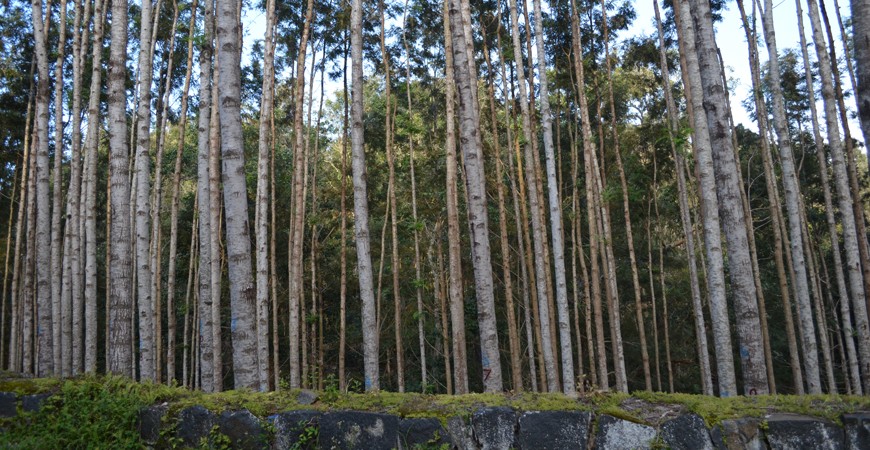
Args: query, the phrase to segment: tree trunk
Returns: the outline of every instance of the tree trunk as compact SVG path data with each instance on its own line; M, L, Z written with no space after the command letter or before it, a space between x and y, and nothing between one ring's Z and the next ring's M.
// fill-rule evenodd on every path
M649 364L649 356L647 347L645 326L642 311L641 289L638 272L631 219L628 186L623 165L616 119L616 107L614 99L612 71L611 67L609 45L609 35L606 6L603 0L601 1L603 37L605 50L604 54L608 85L608 91L611 120L611 130L616 164L620 179L623 203L623 215L625 222L626 237L628 246L635 302L636 319L640 343L643 372L646 389L651 391L651 380Z
M574 70L577 86L583 147L586 190L590 247L590 278L592 282L592 297L590 301L595 320L595 344L598 358L597 365L598 372L597 379L599 389L609 390L609 379L606 356L607 352L605 342L599 273L599 245L600 231L598 226L600 210L596 201L596 184L593 178L598 176L593 173L598 169L593 169L593 159L595 151L593 145L593 140L586 96L585 78L581 44L581 32L579 24L579 14L576 3L572 1L572 46L574 54Z
M131 226L129 213L130 191L129 156L126 116L126 91L127 21L118 21L111 29L111 44L108 71L108 107L111 199L110 204L111 249L108 264L109 290L108 294L109 316L108 356L107 371L119 375L134 376L134 366L131 351L133 332L131 324L132 314L132 291ZM117 0L112 3L112 17L127 17L128 4L124 1ZM94 136L94 148L96 148L96 136ZM92 154L92 165L96 155Z
M758 309L758 299L754 278L741 191L738 178L738 173L728 116L727 103L721 77L721 64L716 49L709 4L698 0L690 1L691 15L683 16L684 21L693 18L696 35L696 50L699 63L699 74L700 84L693 86L693 95L704 97L703 106L708 126L720 213L728 247L729 272L733 291L737 333L739 341L744 390L747 395L768 393L768 383ZM705 209L709 207L705 201Z
M510 9L513 45L514 51L514 61L516 66L519 89L523 137L523 152L524 158L526 187L528 195L531 223L537 299L538 318L540 326L544 365L542 369L546 377L547 388L551 393L559 390L555 357L553 353L550 324L548 311L549 307L548 295L545 285L549 282L544 267L544 248L546 244L542 237L543 220L538 202L538 185L535 180L534 167L534 154L531 143L536 139L531 130L530 103L527 91L521 47L516 0L511 0L509 4Z
M412 210L414 242L414 250L415 286L417 301L417 323L419 343L421 378L421 390L425 393L429 388L424 327L424 312L422 286L422 277L419 238L419 228L420 224L417 211L417 195L416 178L414 162L414 136L410 135L408 140L410 165ZM409 119L413 119L413 106L411 98L411 71L409 42L405 33L407 24L407 9L403 24L403 40L406 54L406 89Z
M491 259L488 235L487 199L485 187L484 162L481 143L478 104L476 96L477 78L469 50L472 46L467 14L461 10L469 8L466 0L450 0L448 11L450 27L454 45L453 54L455 63L453 80L456 84L459 101L460 146L463 150L467 190L469 199L468 208L469 226L471 230L472 256L474 270L478 319L480 331L483 385L486 392L502 392L502 377L495 312Z
M346 348L346 311L347 289L347 217L346 202L347 180L347 164L349 129L349 111L347 73L347 63L349 50L347 40L345 39L342 76L343 86L343 113L341 171L341 192L340 209L341 213L340 238L341 242L340 247L340 297L339 360L338 365L339 391L346 392L346 364L345 360Z
M358 277L360 285L360 296L362 300L362 322L365 387L366 391L376 391L380 390L379 377L378 350L379 349L371 263L368 212L367 183L363 128L363 102L362 5L361 0L353 0L351 18L352 76L352 149L353 154L352 165L354 193L354 214Z
M846 259L846 272L848 276L848 284L855 318L863 389L865 393L870 387L870 323L868 323L866 299L864 289L854 212L842 142L839 132L839 127L830 56L827 52L824 37L822 33L818 5L814 0L808 0L813 39L816 50L822 87L821 91L823 100L833 172L833 176L838 199L838 204L842 219L841 223Z
M455 116L455 98L454 73L453 40L450 30L448 13L449 3L444 2L443 18L445 51L446 143L446 197L448 233L449 287L450 309L452 328L452 341L454 388L456 394L468 394L467 351L465 334L464 297L462 279L458 209Z
M404 350L402 340L402 302L400 293L399 276L398 236L395 167L395 158L393 146L393 135L394 127L393 123L395 108L392 104L391 81L391 70L390 57L386 46L385 33L385 16L383 0L379 0L378 5L380 16L380 46L385 82L384 98L385 106L385 136L386 156L388 167L389 186L392 188L388 190L389 202L389 211L391 226L391 269L393 284L392 294L394 309L394 328L396 359L397 387L399 392L404 392L405 388L404 371Z
M85 258L84 264L85 272L84 287L85 309L85 335L84 352L85 363L84 370L89 373L97 373L97 343L98 329L96 239L96 177L99 137L100 92L102 75L103 33L105 17L105 0L96 0L94 11L94 41L92 53L92 70L88 109L88 125L85 152L85 203L84 212ZM110 311L106 311L107 317Z
M296 63L294 130L293 195L290 244L289 290L290 388L297 388L301 386L299 361L300 357L300 330L302 326L300 322L300 304L302 300L302 272L304 220L304 174L305 158L303 128L302 123L305 92L304 78L306 51L308 43L308 37L313 9L313 1L309 0Z
M495 148L496 170L496 183L498 199L499 219L499 231L501 251L501 259L505 297L505 306L508 323L508 328L511 368L512 385L515 392L522 391L522 377L521 354L517 328L513 295L513 283L510 264L510 247L508 241L507 220L505 204L505 196L503 182L503 167L501 146L498 130L498 120L496 110L493 76L494 72L489 56L489 52L484 40L484 55L490 76L487 85L489 104L490 122L493 144ZM512 138L508 137L509 147L512 143Z
M576 391L570 323L567 295L567 283L565 273L563 233L560 187L556 175L556 167L555 152L553 148L552 114L549 101L548 81L546 71L547 64L544 49L542 19L540 0L532 0L534 12L541 103L541 118L543 131L547 178L549 208L551 228L555 284L561 359L562 391L567 395L575 395ZM556 390L551 386L550 391Z
M689 272L698 359L700 366L702 392L706 395L713 395L713 389L706 333L706 329L697 270L693 228L689 211L688 192L685 174L683 170L684 162L682 148L677 148L674 134L678 132L680 126L677 116L677 110L674 102L670 77L666 56L666 50L659 9L657 0L654 3L659 43L660 59L668 117L669 129L669 139L676 169L681 221L685 240Z
M31 126L34 121L32 117L34 94L32 77L35 65L35 60L31 63L30 85L28 96L28 104L25 116L25 131L19 183L19 201L16 222L16 230L14 252L11 298L11 311L7 369L11 372L21 371L20 333L23 327L22 306L25 301L19 288L23 284L22 275L23 249L27 244L22 242L26 237L23 232L31 227L26 226L27 214L26 216L27 206L33 193L29 188L32 175L31 156L33 143Z
M680 0L674 9L675 19L678 26L680 53L689 71L683 71L684 84L687 88L687 103L692 105L694 126L693 140L696 164L699 181L699 191L701 196L705 247L707 259L707 284L716 357L719 391L721 398L737 395L725 290L725 280L720 230L719 203L716 193L716 184L709 133L704 110L700 71L695 45L695 37L689 5L686 0Z
M265 47L263 59L264 72L260 112L257 169L257 198L255 211L256 247L256 280L257 296L256 300L257 326L257 347L258 371L261 385L260 390L268 390L269 345L268 340L269 288L269 246L267 242L268 228L268 205L270 201L268 187L270 152L270 121L272 116L274 93L274 40L275 0L268 0L267 5L266 18Z
M150 257L151 244L150 227L150 199L151 191L150 142L152 69L153 53L147 50L152 47L152 0L142 1L140 21L140 47L138 69L139 96L137 109L135 175L136 181L135 204L135 237L137 294L139 334L139 376L141 380L155 380L155 364L154 301L152 289L152 269Z
M761 140L762 152L762 159L774 239L774 256L783 306L793 381L796 393L803 394L804 390L802 371L799 358L792 317L791 299L783 256L783 233L784 227L782 213L770 149L768 117L767 106L762 97L759 61L756 40L755 23L751 29L744 11L742 1L737 4L741 11L742 20L749 44L750 64L753 80L755 102L759 126L759 135L765 137ZM766 319L762 316L762 332L767 329ZM790 250L785 249L785 253L790 254ZM789 259L789 267L793 266Z
M241 25L235 0L217 0L216 9L217 64L219 75L217 83L219 99L222 167L227 244L226 248L230 289L231 325L233 352L233 365L235 388L263 389L258 368L257 338L262 321L258 321L256 315L256 289L253 282L248 221L247 193L244 169L244 158L240 108L240 51L239 38Z
M865 142L870 141L870 0L851 0L852 40L854 48L854 56L856 64L857 85L855 93L862 132L865 138Z
M773 102L773 111L774 123L779 142L780 159L790 237L794 286L803 339L804 372L806 376L807 388L810 394L821 394L821 386L816 339L812 308L806 271L806 264L803 250L802 231L805 225L801 220L799 195L800 194L785 110L784 99L781 86L776 39L773 21L772 0L766 0L762 13L762 24L764 29L769 58L768 62L771 94Z
M61 0L59 5L57 58L55 63L54 86L54 162L51 177L52 184L50 261L51 281L51 305L52 364L57 375L67 376L71 373L72 363L72 338L71 305L68 293L64 292L66 302L62 302L62 284L69 286L68 279L64 284L62 257L68 262L69 253L61 250L70 242L64 239L61 224L63 193L63 179L62 164L64 143L63 136L63 98L64 82L63 71L65 60L67 9L67 0Z

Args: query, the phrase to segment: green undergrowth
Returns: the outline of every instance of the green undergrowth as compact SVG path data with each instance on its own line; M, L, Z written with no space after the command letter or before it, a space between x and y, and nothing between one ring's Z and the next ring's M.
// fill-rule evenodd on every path
M110 376L86 376L62 381L54 379L22 379L0 374L0 392L14 392L18 394L53 393L39 413L20 414L18 418L0 420L0 448L142 448L136 425L139 410L145 406L164 403L169 405L169 417L173 417L186 406L201 405L215 412L245 408L260 417L297 409L373 411L407 417L434 417L444 423L452 416L468 417L477 409L487 406L511 407L519 411L548 410L580 410L612 415L623 419L655 425L647 411L669 410L677 414L684 411L698 413L710 427L726 419L741 417L759 417L772 412L786 412L817 416L837 422L843 413L870 410L870 397L838 396L834 395L794 396L780 395L747 397L717 398L698 395L636 392L631 395L597 392L583 394L577 399L558 394L469 394L456 396L390 392L368 393L343 393L333 388L320 393L315 404L307 405L297 403L298 389L264 393L239 390L208 394L179 387L148 383L137 383L125 378Z

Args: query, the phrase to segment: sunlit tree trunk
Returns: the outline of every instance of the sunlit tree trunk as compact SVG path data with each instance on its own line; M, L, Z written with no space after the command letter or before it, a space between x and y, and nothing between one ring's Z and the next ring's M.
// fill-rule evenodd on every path
M750 65L754 90L753 96L757 113L759 129L759 135L763 137L761 141L763 166L774 239L774 257L779 285L783 306L790 361L795 392L801 395L804 391L803 378L792 317L791 298L784 260L783 232L784 227L778 189L773 168L773 163L770 149L768 115L767 106L762 96L761 85L761 80L755 30L755 24L750 26L744 10L742 1L738 1L744 28L749 46ZM763 333L767 325L763 323Z
M845 97L842 86L835 43L826 9L825 3L821 1L820 6L821 17L823 21L830 46L829 50L830 60L835 62L831 67L840 121L843 128L843 137L847 172L849 176L849 184L852 192L860 192L854 147L848 117L848 111L845 104ZM859 195L853 195L852 199L859 253L865 293L870 291L870 246L867 239L863 204ZM851 75L851 59L847 49L846 63ZM856 82L853 77L853 88ZM870 308L870 301L867 306Z
M511 21L511 33L514 51L514 60L517 70L523 137L522 142L525 170L524 176L527 188L531 223L535 275L539 326L543 348L542 354L544 362L542 369L546 377L546 386L541 388L554 392L559 390L555 361L551 344L551 331L548 311L549 307L548 294L545 286L548 279L544 266L544 248L546 244L542 237L543 220L538 203L538 185L535 180L534 167L534 155L531 142L536 139L531 130L530 102L527 90L521 46L516 0L509 1Z
M47 376L55 373L53 347L53 308L51 269L51 224L49 167L49 104L50 100L48 66L47 33L51 8L46 8L49 16L43 21L42 0L32 0L32 21L34 33L34 50L36 55L37 79L34 137L36 179L34 204L35 212L34 232L35 236L35 249L29 248L27 255L35 259L35 310L37 339L35 349L36 375Z
M494 89L494 82L492 78L494 72L489 55L489 51L484 41L484 55L490 77L487 83L492 141L495 148L496 176L496 183L498 199L499 221L499 232L501 251L501 259L504 288L506 314L508 322L508 331L511 367L511 375L513 390L517 392L522 391L522 377L521 354L518 334L513 296L513 284L510 260L510 247L508 242L507 219L505 204L505 197L503 181L503 169L502 152L498 127Z
M300 333L302 326L300 322L300 304L302 300L302 272L304 220L304 174L305 160L303 126L302 126L305 91L304 79L306 52L313 8L312 0L309 0L296 63L294 130L293 194L290 243L289 291L290 387L297 388L301 386L300 347Z
M107 372L128 376L134 376L134 366L131 351L133 332L131 323L132 315L132 291L131 226L129 213L130 199L130 184L128 140L125 106L126 102L126 91L127 21L117 21L111 28L111 42L108 72L108 108L110 193L110 258L107 263L109 284L108 300L109 308L109 331L107 351L108 355ZM112 2L112 17L127 17L128 6L126 1L116 0Z
M259 378L257 355L256 289L253 281L250 249L251 243L248 225L248 213L240 107L240 20L237 3L233 0L217 0L216 5L217 64L219 76L217 81L219 100L222 171L227 242L226 247L230 292L232 347L235 388L262 389L262 384Z

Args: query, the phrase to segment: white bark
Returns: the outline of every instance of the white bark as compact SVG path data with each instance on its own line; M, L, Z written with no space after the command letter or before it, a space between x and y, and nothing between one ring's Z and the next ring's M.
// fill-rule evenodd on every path
M108 365L108 372L128 376L134 376L134 366L131 351L133 333L131 324L132 314L132 293L131 226L129 213L130 197L129 151L126 117L126 97L125 82L127 78L126 64L127 48L127 20L116 20L111 25L111 43L108 76L108 106L110 169L110 228L110 259L107 264L109 281L108 303L109 307ZM126 18L128 6L125 0L114 0L112 4L112 17Z
M218 55L217 64L219 75L217 84L219 100L224 203L226 214L226 247L230 292L232 347L235 388L260 389L262 385L258 374L256 320L256 289L253 281L251 261L251 244L248 221L247 193L244 166L244 154L240 107L241 98L240 39L241 27L237 1L231 0L218 0L216 4L216 31Z
M352 89L352 168L354 199L354 220L357 251L357 265L362 303L362 320L365 387L366 391L378 391L380 387L379 382L378 351L379 347L373 286L368 217L367 183L363 128L363 112L362 0L353 0L351 16Z
M703 96L702 112L706 112L720 212L724 232L728 246L728 263L732 289L744 389L745 394L767 394L768 384L759 317L757 290L755 286L738 171L732 142L727 99L721 76L721 64L716 48L709 3L698 0L690 0L691 15L684 15L683 20L694 19L697 58L699 63L700 84L693 91L694 96Z
M546 61L540 0L532 0L533 5L537 53L541 108L541 117L545 154L549 207L554 265L554 275L556 291L556 303L560 343L563 392L568 395L576 395L570 323L567 295L567 284L565 270L563 234L560 187L557 181L555 154L553 146L552 115L550 108ZM554 390L552 385L549 390Z
M693 107L695 128L693 135L693 144L701 196L705 247L707 266L707 284L719 387L719 396L726 397L737 395L727 305L725 294L725 280L719 216L719 207L707 121L704 112L701 80L695 44L695 39L690 10L686 0L681 0L675 7L675 13L680 31L680 49L685 58L688 71L683 74L684 82L691 91L690 100Z
M256 301L257 321L257 346L258 368L262 390L268 390L269 349L268 336L269 292L269 262L268 225L270 138L270 122L272 115L274 91L274 38L273 38L275 10L275 0L267 0L265 44L263 60L264 72L260 113L257 172L257 197L255 214L256 228L256 275L257 297Z
M800 192L785 109L784 99L781 85L777 46L773 20L773 9L772 0L765 0L762 17L762 23L767 44L770 86L773 103L774 124L779 142L780 161L790 238L794 287L803 341L804 371L808 393L813 394L821 394L821 387L818 354L813 318L802 238L804 225L801 217Z
M488 392L502 392L502 378L495 313L491 258L488 236L487 198L485 188L484 163L481 142L479 113L477 99L475 94L477 83L476 75L472 67L473 62L470 58L471 37L467 30L462 9L467 7L467 0L450 0L448 11L450 27L453 40L454 75L459 101L460 147L463 151L468 197L468 213L472 247L471 252L473 262L481 346L481 359L484 390Z
M152 272L150 256L151 237L150 232L151 215L150 206L151 184L150 155L151 93L152 81L152 54L150 50L152 43L152 0L143 0L141 8L140 29L140 48L138 62L138 75L139 95L137 112L135 174L136 182L135 205L135 237L136 267L139 343L139 376L141 380L155 380L154 309L152 291Z
M821 87L833 172L833 176L841 218L848 284L855 319L863 388L865 392L870 388L870 323L868 323L867 308L858 245L858 239L854 217L854 212L844 152L844 146L840 133L831 67L832 63L826 49L825 39L822 32L817 1L807 0L814 44L816 50L822 87Z

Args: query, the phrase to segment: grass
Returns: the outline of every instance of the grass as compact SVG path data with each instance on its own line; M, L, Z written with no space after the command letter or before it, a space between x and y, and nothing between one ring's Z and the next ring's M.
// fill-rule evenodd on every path
M403 417L434 417L445 423L452 416L468 417L477 409L487 406L503 406L521 411L544 410L575 410L592 411L638 422L645 422L637 409L623 408L625 400L645 402L651 405L675 405L701 416L710 427L724 420L739 417L761 417L770 412L788 412L815 416L838 422L843 413L870 409L870 397L827 395L799 396L779 395L748 397L716 398L699 395L636 392L631 395L614 393L590 393L577 398L551 393L487 394L472 394L457 396L389 392L367 393L343 393L332 387L319 394L319 400L312 405L299 404L296 399L299 391L255 392L240 390L211 394L192 391L179 387L148 383L137 383L123 377L107 376L85 376L69 380L12 378L0 373L0 391L20 394L54 393L39 413L22 414L17 418L0 420L0 448L141 448L136 423L139 409L145 406L168 402L170 418L187 406L201 405L215 412L245 408L261 418L278 412L298 409L371 411L392 414Z

